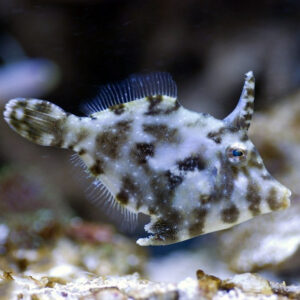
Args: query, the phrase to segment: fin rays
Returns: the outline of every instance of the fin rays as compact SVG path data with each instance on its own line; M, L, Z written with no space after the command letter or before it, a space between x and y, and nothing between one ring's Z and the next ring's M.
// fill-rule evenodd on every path
M130 211L126 208L117 202L114 197L105 185L100 181L96 180L91 183L87 190L87 195L90 200L94 205L103 207L106 211L107 215L115 220L119 220L115 223L122 226L126 231L132 231L136 228L138 221L138 214ZM116 214L118 217L116 218ZM121 218L119 217L121 214Z
M94 100L82 106L83 112L89 115L106 109L115 105L116 105L144 98L148 96L155 96L157 95L168 96L175 99L177 98L177 87L170 74L162 72L155 72L150 74L140 75L133 75L121 82L113 84L109 84L100 88L98 95Z
M137 226L138 222L138 214L130 211L125 207L118 203L107 187L99 180L93 180L86 189L86 193L87 197L92 204L98 207L104 208L106 214L114 220L118 220L116 223L121 226L125 230L130 232L134 231ZM80 168L84 170L85 174L87 174L88 178L95 178L87 171L87 167L78 154L73 154L70 159L73 165ZM116 219L116 215L118 216Z
M29 99L23 98L16 98L11 100L6 104L4 112L4 118L11 128L21 135L31 141L44 146L60 146L63 125L66 121L67 115L63 110L54 104L50 103L51 102L30 98Z

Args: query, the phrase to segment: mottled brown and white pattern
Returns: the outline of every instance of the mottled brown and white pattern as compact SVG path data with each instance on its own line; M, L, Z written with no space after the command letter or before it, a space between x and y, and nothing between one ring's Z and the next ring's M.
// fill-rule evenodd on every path
M68 148L76 152L85 164L87 171L95 177L97 183L101 182L119 204L134 213L143 213L151 216L151 222L144 227L151 236L137 240L138 245L165 245L185 240L202 234L227 228L247 220L257 215L288 207L289 203L290 191L273 178L267 171L259 154L249 139L247 133L253 112L254 92L254 78L252 72L248 72L240 99L237 106L231 114L223 120L218 120L209 115L190 111L182 107L177 100L177 88L170 75L163 73L153 73L148 75L132 76L120 84L109 85L100 91L99 99L86 106L89 117L79 117L69 114L50 102L34 99L14 99L8 102L4 114L5 119L12 128L24 137L40 145Z

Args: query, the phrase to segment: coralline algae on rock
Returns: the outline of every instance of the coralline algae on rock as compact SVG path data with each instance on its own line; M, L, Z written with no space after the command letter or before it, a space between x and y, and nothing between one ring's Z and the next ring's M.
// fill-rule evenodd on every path
M149 299L154 300L159 299L178 300L211 299L264 299L268 300L298 299L300 295L300 291L299 287L288 286L271 282L266 280L260 276L247 273L241 275L237 275L229 279L223 280L213 276L205 274L202 270L197 271L197 278L188 278L176 284L166 283L158 283L142 279L137 273L132 275L122 276L114 276L87 278L79 278L71 282L66 282L62 283L46 278L35 278L31 276L15 276L13 275L8 278L3 273L1 281L3 294L8 299L48 299L90 300L103 299Z

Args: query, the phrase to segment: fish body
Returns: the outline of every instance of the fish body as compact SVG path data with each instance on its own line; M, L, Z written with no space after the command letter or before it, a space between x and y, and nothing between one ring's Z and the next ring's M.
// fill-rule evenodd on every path
M248 72L240 99L237 106L231 114L221 121L207 114L194 112L186 109L178 102L176 85L168 73L152 73L148 75L132 76L120 84L108 85L100 91L98 100L86 106L88 117L79 117L68 113L52 103L36 99L13 99L7 103L3 117L11 127L24 137L40 145L61 147L75 151L83 162L88 173L92 175L97 183L101 183L117 203L133 213L143 213L151 217L151 222L144 227L150 236L137 240L138 245L165 245L185 240L206 233L231 227L261 214L289 207L290 191L273 178L267 171L257 150L248 137L247 133L253 112L254 92L254 78L252 72Z

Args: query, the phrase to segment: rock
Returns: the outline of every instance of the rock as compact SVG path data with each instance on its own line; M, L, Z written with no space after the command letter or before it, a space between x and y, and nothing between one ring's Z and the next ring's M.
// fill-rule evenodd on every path
M220 234L219 247L221 256L223 256L223 260L229 265L230 269L236 272L250 272L266 269L272 270L276 272L293 271L299 268L299 255L298 250L300 246L300 198L293 199L291 207L284 211L277 212L257 217L254 221L251 220L232 229Z
M152 282L141 278L137 273L125 276L87 277L82 277L66 282L56 279L44 277L42 278L36 278L29 276L12 275L12 279L5 279L3 275L1 279L1 287L8 282L10 283L10 288L2 289L4 296L8 299L75 299L81 300L112 299L122 300L129 299L165 299L169 300L186 299L280 299L298 299L300 296L300 288L295 286L287 286L283 283L277 283L271 282L258 275L247 273L235 276L225 280L206 274L202 271L198 269L197 274L197 279L193 278L188 278L176 284Z
M249 135L258 149L265 163L267 168L274 177L291 189L294 194L300 195L300 154L300 96L300 90L270 108L263 113L256 113L254 116L253 121L250 127Z

